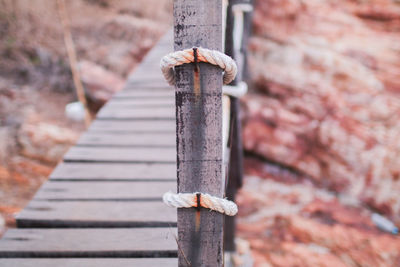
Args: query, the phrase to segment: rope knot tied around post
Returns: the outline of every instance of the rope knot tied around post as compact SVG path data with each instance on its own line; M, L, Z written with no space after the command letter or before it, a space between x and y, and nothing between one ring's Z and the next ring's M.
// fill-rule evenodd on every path
M212 64L218 66L224 70L223 83L228 84L234 79L237 73L237 66L234 60L230 57L221 52L204 48L198 47L187 49L180 51L176 51L168 54L161 59L160 63L160 67L163 74L167 82L171 85L175 85L175 76L174 67L188 63L192 63L203 62Z
M181 208L189 208L194 207L199 208L199 206L225 214L229 216L233 216L237 214L238 210L237 205L233 202L223 198L212 196L206 193L194 192L196 193L177 193L177 194L170 192L166 192L163 196L163 200L165 204L172 207Z

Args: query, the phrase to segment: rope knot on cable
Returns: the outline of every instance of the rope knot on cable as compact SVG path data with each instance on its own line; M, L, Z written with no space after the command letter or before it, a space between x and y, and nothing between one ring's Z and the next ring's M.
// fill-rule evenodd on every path
M237 205L233 202L223 198L212 196L206 193L194 192L196 193L177 193L177 194L170 192L166 192L163 196L163 200L165 204L172 207L181 208L189 208L194 207L198 208L202 207L219 212L225 214L229 216L233 216L237 214L238 210Z
M174 67L188 63L192 63L203 62L212 64L220 67L224 71L223 82L225 84L229 84L235 77L237 73L237 66L234 60L230 57L221 52L200 47L194 48L177 51L170 53L163 57L160 62L160 67L163 74L167 82L171 85L175 85L175 74Z

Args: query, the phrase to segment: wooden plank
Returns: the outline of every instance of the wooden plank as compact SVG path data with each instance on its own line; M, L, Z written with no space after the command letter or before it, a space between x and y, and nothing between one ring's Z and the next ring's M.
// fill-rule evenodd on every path
M176 101L172 98L154 98L142 99L122 98L116 98L106 104L107 107L141 107L161 106L170 107L170 106L174 107Z
M127 97L140 99L141 98L172 98L172 100L174 96L174 92L171 90L164 90L167 89L172 89L166 85L168 84L163 84L163 87L158 86L154 86L154 89L148 88L144 90L136 87L135 90L123 90L117 93L113 96L113 100L115 98ZM129 84L127 84L128 88Z
M156 122L153 120L146 120L126 121L104 120L96 120L92 122L89 128L89 131L114 132L171 132L175 133L175 122L168 120L159 120Z
M124 109L128 108L133 109L156 108L170 108L174 109L175 105L175 100L172 98L154 98L134 99L130 98L122 99L124 98L120 98L113 101L111 101L104 106L103 109L106 108L106 109L115 108Z
M172 147L148 147L146 148L140 147L81 147L71 147L64 157L64 162L116 162L139 163L176 163L176 150Z
M165 88L167 85L164 78L161 73L159 68L153 68L155 67L151 68L143 68L136 73L135 74L135 75L130 77L127 84L132 85L138 85L155 83L156 84L163 84ZM161 59L164 54L163 54L158 57L157 62ZM131 89L135 89L133 88L131 87Z
M173 34L172 28L171 31L170 31L164 35L164 36L160 41L155 47L155 48L150 50L142 61L140 65L129 75L128 80L129 80L137 76L137 73L141 73L141 69L150 67L156 71L152 73L154 74L158 74L162 72L159 71L159 66L158 64L162 56L172 51L173 49L171 41Z
M141 63L128 78L127 83L128 87L126 89L130 87L133 88L129 85L147 85L151 86L155 84L161 85L165 87L166 83L162 75L158 64L163 56L172 51L172 45L170 41L169 44L164 46L153 49L147 54L145 58ZM172 31L170 34L172 35Z
M171 89L171 87L163 81L159 80L161 81L148 81L134 82L136 81L130 82L128 81L125 86L123 90L124 92L128 92L138 89L136 88L146 89L150 91L156 89ZM145 98L149 96L147 96L143 96L140 98ZM136 97L134 96L130 96L131 98ZM120 96L115 96L118 97L122 97ZM132 90L129 89L134 89Z
M99 133L90 131L83 134L79 139L77 143L78 146L133 146L152 147L156 146L171 147L175 147L176 138L174 133L132 133L128 134L120 133Z
M5 267L30 267L34 266L41 267L109 267L111 266L116 267L139 266L157 267L161 266L166 267L174 267L178 266L178 262L177 258L108 258L47 258L43 259L39 258L0 258L0 266Z
M163 56L167 54L172 51L172 44L170 49L164 49L156 51L157 53L153 55L149 58L148 59L152 61L154 61L147 64L149 62L145 62L142 64L140 64L138 68L136 68L132 75L129 76L127 82L132 84L137 82L138 81L149 81L153 80L153 82L163 82L166 86L166 83L159 66L158 64Z
M155 201L45 201L33 200L16 216L17 226L23 228L29 228L33 227L37 228L68 227L85 227L89 228L96 227L161 227L174 226L176 223L176 210L167 207L161 200Z
M176 181L176 164L167 164L151 163L147 164L143 163L128 164L114 163L62 163L58 165L50 176L50 179L56 181L68 180L73 181L126 181L126 180L133 181Z
M134 112L144 110L148 112L154 110L168 110L168 112L176 110L175 109L175 103L172 98L170 99L157 99L158 103L162 103L161 105L151 99L145 99L147 100L151 100L151 101L145 101L145 105L141 100L142 104L128 103L131 101L126 101L126 100L121 103L118 103L118 101L115 103L110 104L103 107L102 110L104 109L110 111L121 110L125 112ZM134 100L132 99L127 99L130 100Z
M137 182L78 182L80 183L67 181L61 182L50 181L43 184L34 197L34 200L152 200L161 200L163 194L168 191L176 191L176 182L158 182L160 181Z
M141 63L130 76L129 78L135 75L135 74L141 67L148 66L156 70L158 70L157 74L160 73L159 70L159 62L161 57L170 52L173 50L173 45L171 41L173 35L172 30L169 34L168 42L161 46L157 46L149 52Z
M149 88L145 86L147 84L151 86L152 82L157 85L161 85L161 87L170 90L172 89L172 87L168 85L158 66L154 67L155 66L141 66L138 71L135 72L135 74L129 77L126 83L126 90L129 86L129 88L134 90L141 87L144 84L143 88ZM159 63L160 60L166 53L164 54L160 54L160 56L156 59ZM155 88L160 88L160 87L156 86Z
M173 49L171 44L170 48L158 49L153 49L150 56L146 57L146 58L134 71L128 78L128 82L134 80L138 78L148 77L152 77L163 78L160 68L158 64L163 56L169 52Z
M172 46L171 37L168 45L165 45L161 47L157 47L149 52L141 63L129 77L130 78L134 77L137 72L140 72L141 69L145 67L154 69L156 71L152 74L154 74L158 75L160 72L159 64L158 63L160 62L160 58L166 54L172 51L173 47ZM172 33L171 31L171 35L172 37Z
M156 120L175 120L175 111L173 106L169 107L137 107L129 108L125 107L125 108L120 107L116 108L110 107L105 107L100 110L97 115L97 119L116 119L145 120L149 119Z
M152 64L146 64L146 62L142 64L135 70L133 74L128 77L127 82L129 84L134 84L141 81L149 81L153 80L153 82L160 83L164 83L164 85L168 85L167 84L163 76L159 66L158 64L154 64L155 62L159 63L162 57L173 50L171 45L171 49L167 49L163 51L160 50L160 51L151 58L148 59L153 60Z
M123 228L119 229L11 229L6 232L0 242L0 257L64 257L72 258L81 257L123 257L127 258L136 257L175 257L177 248L175 238L175 229L171 228Z
M165 86L166 84L165 80L161 73L159 68L152 67L148 67L146 68L142 68L134 74L137 74L135 75L130 77L128 81L129 84L152 83L150 82L157 83L163 83ZM164 54L161 54L157 59L158 62L161 59Z
M164 80L155 80L155 82L153 78L154 85L155 84L154 88L150 88L149 86L144 86L140 85L135 82L131 82L127 81L124 90L122 90L116 93L116 95L124 95L125 93L126 92L133 96L142 97L149 97L147 96L153 97L160 93L164 93L163 94L158 96L162 96L166 97L170 96L168 92L172 93L174 92L173 87L172 87ZM146 83L150 83L150 87L151 85L151 80L146 80ZM157 70L157 72L159 71L161 70Z
M223 197L222 174L222 72L220 68L206 63L199 63L198 68L191 64L186 64L175 68L176 72L176 100L178 171L178 192L205 192L218 197ZM178 234L179 246L183 251L179 250L179 266L188 266L187 259L194 266L223 266L223 214L203 209L193 209L178 209ZM198 46L221 51L222 45L222 1L216 0L174 0L174 50L181 50L189 47Z

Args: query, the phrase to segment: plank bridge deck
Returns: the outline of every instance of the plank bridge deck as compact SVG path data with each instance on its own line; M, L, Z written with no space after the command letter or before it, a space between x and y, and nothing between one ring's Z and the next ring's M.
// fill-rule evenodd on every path
M116 94L100 111L88 130L81 137L75 146L66 153L63 162L59 164L25 209L16 216L17 228L8 230L0 241L0 266L100 266L177 266L177 245L175 240L177 219L176 210L166 207L161 200L162 194L167 191L176 191L175 103L173 88L169 87L163 78L159 69L159 61L161 57L172 50L172 32L168 32L150 52L138 68L129 77L124 90Z

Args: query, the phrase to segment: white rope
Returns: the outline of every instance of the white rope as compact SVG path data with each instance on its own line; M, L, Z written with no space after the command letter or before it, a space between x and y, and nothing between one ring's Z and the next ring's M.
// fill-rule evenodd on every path
M248 89L247 83L242 81L238 83L239 84L235 86L227 85L223 86L223 94L239 98L243 96L247 93Z
M197 195L200 194L200 206L206 208L225 214L229 216L233 216L237 214L238 210L237 205L233 202L226 199L220 198L204 193L181 193L175 194L171 192L166 192L163 196L163 200L166 205L173 207L180 208L184 208L197 207Z
M235 61L230 57L216 50L211 50L199 47L197 50L197 56L198 62L204 62L219 66L221 68L224 70L223 83L228 84L234 79L237 73L237 67ZM194 53L193 49L185 49L187 50L172 52L165 56L161 59L160 64L161 70L167 82L171 85L175 85L175 78L174 67L188 63L194 62Z

